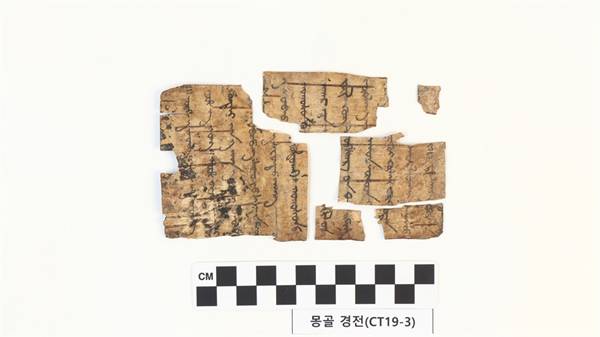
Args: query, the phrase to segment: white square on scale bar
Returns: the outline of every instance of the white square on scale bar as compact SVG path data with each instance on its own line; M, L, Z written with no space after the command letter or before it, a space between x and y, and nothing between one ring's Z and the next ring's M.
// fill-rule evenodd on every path
M356 263L356 284L375 284L375 269L373 263Z
M267 286L257 286L257 307L271 307L276 305L276 286L272 285Z
M244 285L242 286L251 285L256 285L256 267L254 264L244 263L246 264L241 264L237 266L236 274L237 280L237 285Z
M276 263L276 285L296 285L296 276L295 265L291 263Z
M314 306L316 302L316 289L315 285L297 285L296 288L296 304L301 307L304 306Z
M229 307L235 307L237 304L237 292L235 286L221 286L217 288L217 306L226 308Z
M375 287L375 296L377 305L386 306L395 304L395 284L376 284Z
M336 285L336 305L340 305L349 306L355 305L355 285Z
M320 263L316 265L316 285L335 285L335 264L329 263Z
M399 263L395 265L395 284L414 284L414 264L410 263Z
M437 291L435 286L430 284L415 284L415 304L422 306L433 306L437 304Z

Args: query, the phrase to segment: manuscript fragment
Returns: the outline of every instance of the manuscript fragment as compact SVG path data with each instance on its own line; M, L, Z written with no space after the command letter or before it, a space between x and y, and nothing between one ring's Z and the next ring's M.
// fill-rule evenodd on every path
M383 227L385 239L426 239L436 237L442 234L443 230L443 205L439 202L438 204L416 205L409 205L398 208L388 208L376 209L376 217L378 221Z
M431 114L436 114L439 108L439 94L441 90L441 86L430 86L418 85L418 101L421 105L424 112Z
M288 135L257 128L252 121L251 99L238 85L184 85L166 90L161 94L160 141L161 150L174 151L178 162L178 173L161 173L162 200L165 234L171 238L180 237L199 238L229 235L273 235L276 240L306 240L307 218L307 196L308 173L306 144L293 144Z
M360 211L356 210L335 209L322 205L316 207L316 240L355 240L364 241L364 234Z
M388 107L387 87L387 79L383 77L368 77L343 73L327 72L263 72L263 110L266 115L287 122L299 124L301 132L325 132L338 133L343 132L350 133L362 131L376 125L376 111L378 107Z
M407 202L440 199L445 198L445 142L439 142L410 145L399 144L398 140L403 136L400 132L386 137L377 138L363 137L341 137L341 161L338 196L338 200L356 204L371 205L393 205Z

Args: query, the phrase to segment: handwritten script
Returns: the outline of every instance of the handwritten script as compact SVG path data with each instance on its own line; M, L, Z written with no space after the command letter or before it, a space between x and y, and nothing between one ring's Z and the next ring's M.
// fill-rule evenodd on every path
M316 240L356 240L363 241L365 236L364 234L360 211L356 210L336 209L323 205L321 205L316 207Z
M341 137L341 159L338 200L355 204L372 205L394 205L407 202L442 199L445 195L445 142L439 142L410 145L399 144L398 140L403 136L400 132L386 137L377 138L363 137Z
M383 225L384 235L385 239L427 239L441 235L443 230L443 205L439 203L437 204L415 205L409 205L398 208L385 208L376 210L376 215L379 224Z
M290 137L286 134L259 129L253 124L251 100L239 85L184 85L164 91L161 95L160 140L161 150L174 151L178 162L178 173L161 173L162 201L166 237L202 238L229 235L272 235L277 241L305 240L307 235L307 216L308 156L306 144L292 144Z
M287 122L299 124L301 132L315 132L350 133L357 132L376 126L376 108L388 106L387 87L387 79L382 77L368 77L342 73L324 72L263 72L263 110L266 115Z

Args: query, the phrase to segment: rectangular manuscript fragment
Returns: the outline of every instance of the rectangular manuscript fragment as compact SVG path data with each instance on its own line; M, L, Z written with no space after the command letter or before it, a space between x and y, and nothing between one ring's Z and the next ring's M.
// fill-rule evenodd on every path
M364 234L360 211L356 210L336 209L323 205L321 205L316 207L316 240L355 240L364 241Z
M409 205L398 208L390 208L376 209L376 217L378 221L383 227L385 239L426 239L436 237L442 234L443 230L443 205L439 202L438 204L416 205Z
M344 132L349 133L362 131L376 125L376 111L378 107L388 107L387 87L387 79L383 77L368 77L343 73L327 72L263 72L263 110L266 115L287 122L299 124L301 132Z
M229 235L273 235L276 240L306 240L307 218L308 155L306 145L292 143L288 135L257 128L252 121L251 100L241 87L236 85L184 85L164 91L161 96L160 138L161 150L174 151L178 162L178 173L161 173L162 199L166 237L202 238Z
M408 202L441 199L445 197L445 142L439 142L410 145L399 144L398 140L403 136L400 132L386 137L341 137L341 161L338 196L338 200L356 204L371 205L392 205Z

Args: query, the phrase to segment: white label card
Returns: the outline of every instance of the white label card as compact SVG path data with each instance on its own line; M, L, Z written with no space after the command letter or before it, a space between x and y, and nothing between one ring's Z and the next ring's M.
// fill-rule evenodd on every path
M321 334L345 335L349 334L358 335L383 335L406 336L433 336L433 309L337 309L292 309L292 334L316 335Z

